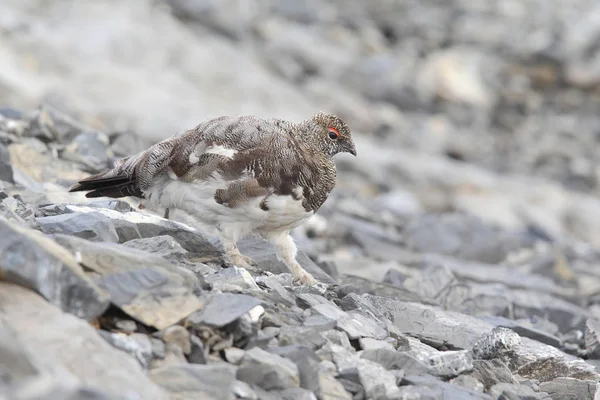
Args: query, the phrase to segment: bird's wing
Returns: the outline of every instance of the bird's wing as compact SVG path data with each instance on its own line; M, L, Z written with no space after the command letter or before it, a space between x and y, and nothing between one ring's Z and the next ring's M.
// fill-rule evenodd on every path
M289 136L280 134L290 127L282 120L265 120L251 116L242 117L222 117L207 121L180 135L164 140L137 154L120 160L110 170L85 178L71 187L70 191L88 191L85 197L120 197L129 196L144 197L144 191L154 184L157 178L167 173L174 178L187 182L212 178L217 173L221 179L234 182L214 197L219 200L230 205L241 202L245 197L265 195L272 191L273 185L287 192L285 180L294 174L291 167L287 167L291 160L297 157L286 142ZM281 154L274 154L270 149L274 141L278 141ZM288 162L278 165L277 158L283 155ZM276 179L268 184L266 179Z

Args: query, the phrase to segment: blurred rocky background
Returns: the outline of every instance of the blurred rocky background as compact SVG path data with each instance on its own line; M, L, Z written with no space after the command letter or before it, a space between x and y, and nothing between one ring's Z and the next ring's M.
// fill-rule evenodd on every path
M127 0L3 0L0 4L0 270L0 399L480 399L592 399L600 397L600 248L600 169L597 148L600 138L600 3L590 0L407 1L389 0ZM285 270L262 241L246 240L242 249L268 272L259 276L227 264L213 239L193 229L193 221L176 213L172 221L135 209L135 201L90 201L65 191L75 180L108 167L113 161L215 116L246 114L302 120L321 110L339 114L352 128L359 157L337 156L339 184L316 218L294 232L302 264L325 283L317 287L293 287Z

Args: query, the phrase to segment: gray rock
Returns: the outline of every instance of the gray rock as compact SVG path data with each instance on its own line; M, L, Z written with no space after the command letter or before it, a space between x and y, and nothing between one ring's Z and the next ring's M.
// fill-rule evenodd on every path
M384 281L404 288L413 292L424 298L437 299L440 295L443 296L451 286L456 284L456 279L450 269L443 265L431 265L419 271L419 276L405 277L401 279L397 275L398 271L391 269L387 272Z
M589 319L586 321L585 336L585 349L589 358L598 359L600 358L600 321L593 319Z
M382 348L386 349L395 350L394 345L388 341L369 338L360 338L359 341L360 348L363 350L374 350Z
M598 392L598 381L582 380L571 378L566 378L560 377L550 381L540 383L540 390L547 393L554 400L564 400L587 399L596 399Z
M445 378L455 377L463 373L471 371L473 368L472 359L468 350L462 350L460 351L447 351L441 352L429 358L429 373L432 375Z
M301 388L289 388L291 389L286 389L280 392L279 393L281 400L317 400L317 397L311 392L305 389Z
M380 396L385 398L385 396L392 397L399 393L395 375L378 364L369 360L360 358L357 354L352 353L340 346L332 345L333 353L333 359L338 368L339 377L343 379L348 379L361 384L364 388L367 398L376 398Z
M236 367L224 364L200 365L196 364L179 364L175 365L171 365L152 370L148 373L148 377L156 384L160 386L170 394L171 398L198 398L214 400L220 399L229 400L235 400L233 392L235 383Z
M528 245L526 241L526 236L506 232L493 228L477 217L461 214L453 214L435 215L431 214L413 219L407 226L404 232L409 247L421 253L434 253L454 256L460 259L493 263L501 262L511 250Z
M13 170L10 160L10 154L7 148L4 144L0 144L0 181L11 182L9 183L14 183Z
M446 343L458 348L467 349L472 347L482 335L492 330L491 325L476 318L459 313L449 311L445 311L429 306L413 303L403 302L376 296L364 295L363 298L374 307L382 312L389 313L393 324L404 333L414 335L427 342L442 344Z
M406 374L411 375L427 374L429 370L429 366L411 354L399 352L393 349L379 348L380 349L367 350L363 351L361 358L374 362L389 370L403 370Z
M112 394L108 392L82 384L65 383L46 375L41 376L31 379L22 385L16 388L11 388L0 393L6 394L6 397L2 396L1 399L22 400L66 399L73 400L108 400L112 399L127 400L133 400L137 398L135 394Z
M200 338L195 335L191 335L190 338L191 346L191 350L187 357L188 362L194 364L207 364L207 350L204 344Z
M456 385L475 392L479 392L484 393L484 385L478 380L474 377L470 375L461 375L457 377L450 380L449 383Z
M309 308L315 306L319 304L328 304L329 300L322 296L317 294L307 293L300 293L296 295L296 302L298 306L304 309Z
M217 293L209 296L203 309L196 312L188 317L187 322L193 325L205 325L215 327L223 327L233 322L257 306L262 303L259 299L247 295L227 293Z
M250 274L246 269L233 266L231 267L222 269L213 274L206 275L204 278L206 283L211 284L215 290L219 290L226 291L226 287L236 287L243 290L260 290L260 289Z
M237 379L250 384L254 384L266 390L273 390L300 387L300 380L298 367L292 362L280 356L265 351L259 348L255 347L246 352L243 358L237 373Z
M210 260L218 260L222 253L214 247L208 240L192 228L184 224L162 218L152 214L135 211L121 212L115 209L108 209L83 205L79 206L73 205L65 205L55 210L62 213L36 219L40 230L45 233L56 234L67 234L93 241L123 243L131 240L166 235L173 237L185 250L189 252L194 261L204 262Z
M498 383L489 390L489 394L490 394L494 400L509 399L538 400L544 398L541 394L537 393L527 386L514 384L502 383Z
M313 350L307 347L298 345L291 345L275 348L270 350L271 353L276 354L293 362L298 367L300 382L300 387L313 392L318 392L320 388L319 376L320 372L318 367L320 360L319 358Z
M542 382L552 380L558 377L571 377L579 379L597 379L599 376L594 367L580 359L566 354L555 348L527 338L522 338L512 331L505 328L495 328L492 332L483 336L473 347L472 351L474 359L490 359L499 358L509 365L512 371L524 378L531 379L536 379Z
M12 330L17 342L3 343L0 348L10 345L14 347L13 354L20 352L19 344L24 351L17 356L21 361L13 365L13 373L23 376L32 372L31 366L49 376L53 380L72 385L85 385L91 388L98 389L110 395L130 398L167 399L166 394L146 377L138 361L107 343L90 324L70 314L65 313L33 292L10 283L0 282L0 302L2 306L0 313L0 320ZM3 332L0 337L7 338Z
M73 256L64 248L38 232L18 226L8 221L0 221L0 236L4 239L0 240L0 274L4 280L22 285L32 289L39 293L50 302L58 306L62 309L79 317L90 320L96 317L105 311L109 304L107 295L103 290L87 278Z
M321 334L335 327L335 321L331 321L330 324L309 326L296 326L286 325L282 326L279 335L279 343L283 346L295 344L308 347L313 350L315 350L323 346L328 340Z
M141 334L135 334L129 335L107 332L100 329L99 333L106 341L116 348L122 350L135 358L145 370L147 369L151 360L153 355L151 342L147 335Z
M146 238L134 239L125 242L123 245L128 247L137 249L158 255L168 259L179 260L185 257L188 253L172 236L165 235Z
M471 375L483 384L485 391L489 391L491 387L498 383L506 383L513 384L517 382L507 365L501 359L493 359L491 360L474 360L473 365L474 369Z
M244 382L237 380L234 381L232 390L236 399L253 400L260 400L255 390L251 386Z
M423 398L442 399L453 399L460 400L475 399L488 400L492 398L489 395L470 390L441 381L433 377L425 375L426 376L405 376L403 379L400 398L411 398L410 396L418 395L423 390Z
M56 235L55 239L61 244L77 254L81 259L81 263L91 270L100 275L95 282L109 294L111 302L135 319L158 329L163 329L177 323L202 307L204 303L192 293L197 285L196 277L190 272L171 265L161 257L113 243L102 243L92 242L69 236Z
M184 354L190 354L192 345L189 331L181 325L174 325L166 328L164 331L160 332L160 336L162 340L166 343L171 343L179 346Z
M561 339L557 337L531 327L525 326L516 321L511 320L500 316L483 316L482 319L498 327L503 327L511 329L520 336L527 337L552 346L559 348L563 345Z
M330 303L323 303L312 307L311 311L319 314L332 320L337 322L337 328L347 333L350 339L357 339L361 337L370 337L378 339L384 339L387 335L387 331L374 320L356 311L345 312L334 305Z
M84 131L75 136L62 152L61 157L64 159L76 162L83 165L83 169L89 172L98 172L109 167L109 160L113 155L108 151L109 137L103 133L95 131Z
M335 344L343 347L349 350L353 349L347 334L344 332L337 330L328 330L321 333L321 336L325 338L329 343Z

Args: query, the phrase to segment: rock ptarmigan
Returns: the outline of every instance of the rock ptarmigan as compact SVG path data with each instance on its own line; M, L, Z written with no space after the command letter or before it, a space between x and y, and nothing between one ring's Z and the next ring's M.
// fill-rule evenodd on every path
M135 155L117 161L112 169L83 179L71 187L70 191L88 191L86 197L118 197L134 196L162 208L184 210L205 225L215 230L228 257L233 264L242 267L250 267L255 262L240 253L236 245L237 241L250 234L257 234L275 245L277 258L289 268L295 284L313 284L317 282L296 260L297 249L289 232L306 221L319 209L335 186L336 168L332 157L338 153L346 152L357 156L349 127L337 116L318 112L311 118L298 123L277 119L264 119L253 116L221 117L203 122L192 129L162 141Z

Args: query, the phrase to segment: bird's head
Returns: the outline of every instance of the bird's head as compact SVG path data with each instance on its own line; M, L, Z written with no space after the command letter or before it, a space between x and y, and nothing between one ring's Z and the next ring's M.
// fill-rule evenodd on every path
M331 157L336 154L344 152L357 156L355 145L352 139L349 127L337 116L320 112L311 117L310 121L315 128L313 132L316 143L325 153Z

